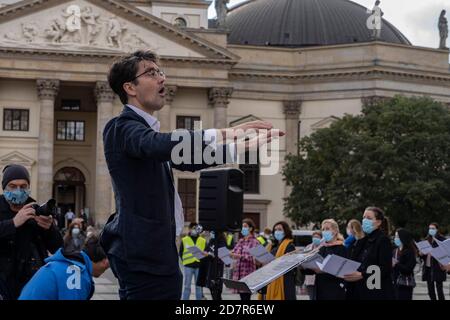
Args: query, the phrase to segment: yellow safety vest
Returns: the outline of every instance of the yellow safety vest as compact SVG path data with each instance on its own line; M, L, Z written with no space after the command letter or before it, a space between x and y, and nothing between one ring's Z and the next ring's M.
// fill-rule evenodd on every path
M232 243L233 239L233 235L232 234L228 234L227 239L227 246L230 247Z
M206 247L206 240L202 237L198 237L195 244L194 244L193 240L190 236L186 236L182 238L183 248L183 252L182 259L183 265L187 265L196 262L200 262L199 260L195 258L192 254L187 251L188 248L192 246L197 246L200 250L204 251Z
M261 244L261 245L265 246L267 243L267 239L266 241L265 237L261 236L258 236L257 239Z

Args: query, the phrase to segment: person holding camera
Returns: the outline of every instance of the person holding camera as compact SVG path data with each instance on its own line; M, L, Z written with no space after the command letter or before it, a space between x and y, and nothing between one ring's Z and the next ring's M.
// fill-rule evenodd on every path
M16 300L24 286L44 263L44 259L48 256L48 251L53 253L64 244L62 238L54 225L52 215L37 215L35 202L30 196L30 177L26 168L20 165L8 165L3 169L2 185L3 193L0 197L0 300Z

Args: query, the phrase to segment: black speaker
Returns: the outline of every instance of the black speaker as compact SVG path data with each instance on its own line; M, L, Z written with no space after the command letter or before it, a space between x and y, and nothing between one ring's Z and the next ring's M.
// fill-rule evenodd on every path
M199 222L205 230L228 231L239 231L242 225L243 203L243 196L244 192L243 187L244 174L241 170L233 168L221 168L202 171L200 175L199 200Z

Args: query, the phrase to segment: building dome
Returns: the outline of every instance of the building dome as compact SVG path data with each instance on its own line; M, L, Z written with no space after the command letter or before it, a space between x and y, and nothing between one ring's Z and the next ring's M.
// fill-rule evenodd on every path
M264 46L301 47L331 45L371 41L372 30L367 29L367 20L369 15L366 8L349 0L250 0L233 7L229 12L226 19L226 26L230 31L228 42L232 44ZM380 41L411 45L407 38L391 24L383 19Z

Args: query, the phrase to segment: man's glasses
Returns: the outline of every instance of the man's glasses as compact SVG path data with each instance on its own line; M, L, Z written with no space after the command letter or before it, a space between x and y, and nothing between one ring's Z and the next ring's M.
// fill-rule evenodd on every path
M162 70L154 68L151 68L138 75L129 82L131 82L144 75L156 79L157 77L158 76L164 79L166 78L166 74Z

